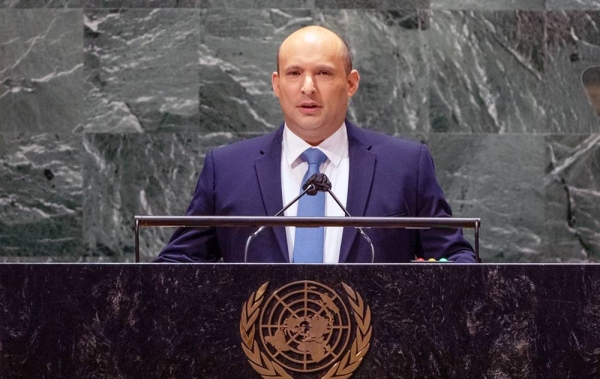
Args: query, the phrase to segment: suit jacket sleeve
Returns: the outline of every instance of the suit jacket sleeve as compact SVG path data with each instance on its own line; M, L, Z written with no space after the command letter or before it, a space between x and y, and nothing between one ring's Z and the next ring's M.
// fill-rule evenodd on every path
M427 217L451 217L452 213L451 209L445 198L443 192L436 179L435 174L434 162L426 146L422 144L419 160L418 175L418 183L417 210L418 216ZM459 263L464 263L475 262L475 256L469 242L463 237L461 229L443 228L437 228L428 230L420 231L420 238L423 252L426 257L433 257L437 259L444 257Z
M216 234L215 228L179 228L175 231L167 245L160 253L154 262L214 262L221 259L221 252ZM198 181L193 198L186 212L186 216L211 215L215 215L214 180L214 169L213 152L211 151L206 155L205 162Z

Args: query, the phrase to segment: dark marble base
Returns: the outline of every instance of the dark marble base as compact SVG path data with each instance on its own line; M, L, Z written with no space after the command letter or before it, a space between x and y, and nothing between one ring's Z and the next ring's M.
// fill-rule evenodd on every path
M239 329L242 306L263 283L269 282L268 293L288 283L303 280L315 280L343 294L342 281L358 292L372 311L372 336L370 350L353 378L596 378L600 356L600 265L451 265L427 264L405 265L329 265L325 266L212 264L208 265L125 264L0 264L0 378L261 378L250 365L242 349ZM319 374L297 377L323 377Z

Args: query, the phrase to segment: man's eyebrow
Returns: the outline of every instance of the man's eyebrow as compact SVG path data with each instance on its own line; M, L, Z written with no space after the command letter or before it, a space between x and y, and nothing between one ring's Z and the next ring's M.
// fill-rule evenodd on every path
M332 65L324 64L319 64L321 65L317 65L315 69L319 71L322 70L334 71L335 69L336 68ZM284 68L284 71L297 70L303 70L303 68L299 65L291 65Z
M335 69L335 67L330 65L324 64L317 66L317 70L323 70L334 71Z
M301 70L301 67L297 65L291 65L286 67L285 66L284 71L297 70Z

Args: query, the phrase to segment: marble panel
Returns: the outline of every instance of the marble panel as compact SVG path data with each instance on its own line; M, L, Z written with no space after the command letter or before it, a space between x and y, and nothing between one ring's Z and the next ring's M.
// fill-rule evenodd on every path
M287 32L286 26L292 28L312 23L312 12L308 10L284 12L276 9L250 10L246 9L238 10L204 10L201 17L200 69L200 123L202 131L246 131L263 132L275 129L283 121L278 102L272 91L271 75L276 69L276 50Z
M109 133L86 134L84 145L86 153L85 170L84 229L86 249L92 257L100 257L113 261L132 261L134 248L134 215L184 215L194 192L205 154L211 148L230 143L245 137L228 133L218 133L201 135L192 133L115 134ZM148 261L155 257L169 239L174 229L160 228L142 228L140 243L143 260Z
M64 8L81 8L83 0L0 0L0 8Z
M81 10L64 10L42 9L34 10L0 9L0 113L2 117L0 124L0 132L71 132L81 120L81 109L83 60L81 52L82 40L81 30L82 26Z
M341 324L340 315L353 306L355 315L371 314L363 323L373 331L368 335L369 351L353 373L353 379L440 378L478 379L483 378L596 378L600 356L600 267L596 265L473 265L435 264L372 265L100 264L92 264L0 265L0 342L0 375L4 378L187 378L217 379L260 378L243 351L240 324L257 333L251 337L256 350L264 353L264 362L276 362L273 352L261 336L268 325L281 325L285 331L284 317L302 312L305 306L332 316L334 328ZM302 306L303 292L299 281L312 281L309 293L322 295L320 304L312 298ZM312 379L323 378L330 366L306 376L288 371L291 377ZM350 341L358 340L357 318L346 321L351 325ZM259 320L250 322L242 309L251 304ZM287 295L292 291L278 290L291 284L296 292L293 303ZM326 303L323 286L338 295ZM346 284L361 302L355 302L341 284ZM255 292L266 283L264 295ZM327 313L328 304L340 305ZM332 339L326 339L327 346L335 346ZM264 324L270 314L274 323ZM272 299L281 307L272 306Z
M76 130L87 132L147 132L198 129L198 48L199 14L197 10L156 9L152 10L85 11L85 45L84 49L85 63L85 85L84 120Z
M81 0L85 9L104 9L131 8L194 8L202 6L207 0Z
M532 11L500 11L490 12L432 11L431 28L426 35L431 53L431 102L430 115L433 132L504 133L537 133L546 131L547 125L546 93L544 77L544 13Z
M223 10L208 10L202 16L200 72L200 114L202 131L270 131L281 123L282 117L277 100L272 93L271 74L276 68L275 56L278 47L285 37L300 27L313 24L325 25L348 39L354 58L355 66L361 74L361 86L351 102L348 117L366 127L393 133L404 131L428 130L429 124L427 109L428 81L421 30L427 26L427 16L418 11L326 10L298 10L266 9L237 11Z
M546 247L558 261L593 262L600 262L600 133L590 135L550 135L546 138L548 161L544 183L547 201L546 210Z
M496 135L492 134L431 134L429 143L436 165L436 174L456 217L481 217L480 246L480 256L484 262L534 262L553 261L555 253L553 249L543 243L545 239L544 226L545 199L543 191L544 170L546 164L544 152L544 136L521 134ZM473 241L473 231L465 229L464 234L469 240Z
M426 133L430 131L429 112L429 83L430 77L426 39L423 31L429 29L429 13L422 11L374 11L356 15L355 22L351 23L352 36L349 41L353 48L357 68L361 76L361 86L351 101L350 118L366 128L377 130L390 134L405 133Z
M7 133L1 133L0 138L0 261L31 260L76 261L76 254L81 254L83 246L81 221L82 217L83 185L81 138L76 135L63 133L59 134L48 133L35 135Z
M567 10L600 10L600 3L596 0L546 0L546 5L547 9L552 10L560 10L558 9Z
M547 28L546 35L547 55L545 79L547 84L546 96L542 99L549 118L548 131L558 133L600 133L600 118L595 112L587 97L582 81L582 76L586 69L600 64L600 12L562 11L547 12Z
M203 0L201 6L205 8L217 9L221 8L236 9L240 10L243 9L262 9L275 8L298 9L308 9L315 8L317 0Z
M350 9L354 8L377 9L387 10L394 9L392 10L409 9L413 10L416 9L424 9L429 8L430 0L315 0L315 5L317 8Z
M374 9L423 9L429 7L429 0L79 0L84 2L86 8L161 8L192 7L209 8L252 9L285 8L290 9Z
M487 11L498 10L545 10L547 0L488 0L484 1L478 0L431 0L431 9L452 10L483 10Z
M307 9L314 8L316 0L196 0L196 5L202 8L223 9L240 10L278 8L301 9ZM129 2L130 0L125 0Z

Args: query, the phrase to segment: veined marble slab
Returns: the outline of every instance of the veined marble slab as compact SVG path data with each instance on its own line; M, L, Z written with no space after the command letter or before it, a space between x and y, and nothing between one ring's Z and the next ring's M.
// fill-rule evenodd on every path
M362 341L369 340L369 350L360 365L353 367L353 379L440 378L478 379L483 378L597 378L600 355L600 267L596 265L489 265L423 264L375 265L106 264L15 264L0 266L0 339L2 343L0 373L1 377L70 378L176 378L231 379L260 378L243 350L240 323L253 332L256 350L264 354L266 362L274 362L278 352L263 341L271 325L282 325L287 315L304 312L302 285L308 285L306 307L332 316L332 330L341 330L340 313L353 308L363 324L370 332ZM310 375L288 374L297 378L322 378L331 366ZM250 322L243 312L244 305L253 305L257 318ZM340 308L329 310L316 300L318 294ZM356 317L348 329L357 331L346 340L357 341L359 334ZM335 347L335 336L326 335L326 346ZM342 283L349 287L360 302L353 301ZM264 295L253 296L260 287L265 289Z
M86 193L83 218L86 248L100 256L106 256L115 261L133 260L134 238L134 215L183 215L191 201L206 152L214 147L231 143L244 137L228 133L198 134L192 133L119 134L109 133L98 133L85 135L84 146L87 155L85 161L85 183ZM144 260L150 260L155 257L169 239L174 229L160 228L142 229L140 241Z
M199 10L157 9L151 10L84 11L85 35L85 85L84 120L76 130L87 132L137 132L171 131L198 128L198 35Z
M550 248L543 243L545 239L544 220L545 199L544 194L544 170L547 164L544 158L545 144L544 136L513 134L501 135L487 134L483 135L467 134L435 134L430 136L429 142L436 165L437 176L456 217L480 217L482 224L480 239L481 256L484 262L534 262L547 261L559 255L556 247ZM465 236L472 241L474 232L464 229Z
M488 0L484 1L478 0L431 0L431 9L439 10L481 10L485 11L500 10L545 10L547 0Z
M0 141L0 260L15 260L17 256L26 261L32 257L36 259L67 260L78 260L74 255L82 253L82 206L84 195L83 183L81 137L76 135L63 133L59 134L49 133L32 135L11 133L1 133Z
M594 11L597 1L563 2L564 10L543 11L536 0L521 1L519 10L508 10L515 1L489 1L475 5L472 1L434 1L430 12L426 1L259 1L166 0L0 1L0 162L0 196L2 200L0 234L10 251L0 253L1 260L51 260L124 261L133 259L133 214L182 214L189 203L206 149L275 129L283 118L270 85L277 47L287 35L303 25L322 24L347 37L362 78L360 90L351 101L349 119L364 127L428 142L438 166L438 176L457 215L483 218L482 257L489 261L598 261L598 148L599 120L584 91L580 76L588 67L600 65L600 11ZM142 239L149 260L169 238L171 230L143 230ZM61 181L66 172L79 174L78 191ZM561 6L557 1L548 1L548 8ZM87 134L77 138L72 131ZM61 182L52 189L43 186Z
M546 0L547 9L582 10L600 10L600 3L596 0Z
M46 9L30 10L0 9L0 132L71 132L80 121L83 89L82 84L83 58L81 53L82 39L82 10L60 10Z
M311 9L411 9L423 9L429 7L429 0L81 0L86 8L163 8L186 7L213 8L227 8L240 10L247 9L267 9L271 8L288 9L296 8Z
M317 24L327 26L346 38L351 46L355 65L361 74L361 86L351 102L349 117L367 127L391 133L402 132L427 131L429 127L427 100L428 88L428 73L421 30L427 26L427 14L415 11L327 10L295 10L266 9L241 11L225 10L211 10L203 12L201 26L200 78L200 122L202 130L269 131L279 125L282 119L278 103L272 92L271 74L276 68L276 52L279 45L288 34L303 26Z
M545 68L545 77L547 91L544 99L549 121L546 131L554 133L600 133L600 117L596 114L593 106L589 102L582 81L582 73L591 66L596 66L600 64L600 12L564 11L552 11L547 13L546 47L547 51L547 58Z
M64 8L82 8L82 0L0 0L0 8Z
M433 11L431 21L431 28L427 34L431 57L431 122L433 132L468 133L526 133L545 132L547 128L547 111L543 103L545 95L544 66L544 12L503 11L489 12Z
M546 209L545 216L547 229L545 243L548 249L556 250L556 257L564 261L600 261L600 133L592 135L551 135L547 137L547 153L549 162L544 180L544 186L546 194Z
M600 61L600 46L597 28L600 16L597 12L480 12L434 11L432 17L430 39L432 63L431 106L432 130L442 132L535 133L600 132L600 120L587 100L580 76L588 66Z

